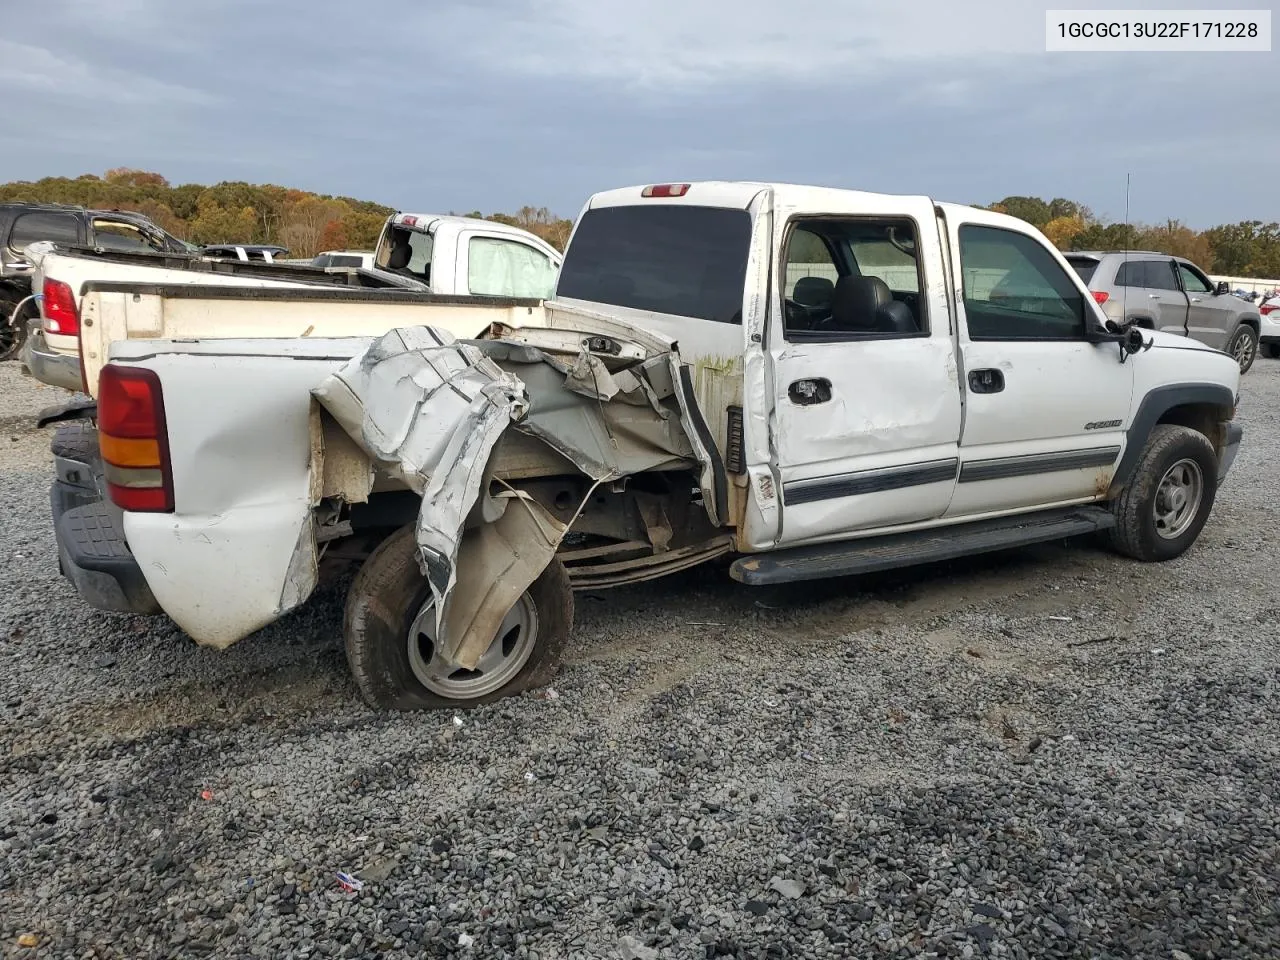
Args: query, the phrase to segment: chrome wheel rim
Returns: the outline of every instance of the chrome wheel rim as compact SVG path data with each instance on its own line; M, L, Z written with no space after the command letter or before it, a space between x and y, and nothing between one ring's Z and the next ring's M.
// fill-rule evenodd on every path
M466 700L481 697L496 691L512 680L529 660L537 641L538 621L536 608L527 591L506 615L493 640L472 671L450 666L437 654L435 608L435 598L428 599L416 615L408 631L407 650L411 668L415 676L430 692L447 699Z
M1232 352L1239 365L1243 368L1249 364L1253 358L1255 349L1253 339L1246 333L1241 332L1237 337L1235 348Z
M1155 503L1155 525L1157 534L1165 539L1175 539L1185 533L1192 524L1197 514L1203 497L1204 485L1203 475L1199 463L1190 459L1182 459L1173 464L1166 472L1158 485Z

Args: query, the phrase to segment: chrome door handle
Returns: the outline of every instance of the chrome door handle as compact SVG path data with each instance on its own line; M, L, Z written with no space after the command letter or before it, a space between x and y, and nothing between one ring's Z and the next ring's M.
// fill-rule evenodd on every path
M1148 297L1150 299L1160 299L1160 295L1158 294L1149 294Z
M1201 298L1194 298L1194 297L1190 299L1191 304L1192 303L1197 303L1201 302Z

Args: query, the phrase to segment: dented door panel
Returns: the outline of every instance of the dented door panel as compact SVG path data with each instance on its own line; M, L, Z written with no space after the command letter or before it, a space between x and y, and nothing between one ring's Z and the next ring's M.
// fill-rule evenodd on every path
M918 300L928 333L914 336L831 336L822 340L788 337L783 318L785 269L774 267L769 301L767 386L771 416L768 426L774 484L768 484L759 464L753 470L753 506L763 524L773 501L780 505L781 530L774 544L755 543L763 548L838 539L866 530L923 521L942 516L955 489L962 412L950 308L932 201L922 197L887 197L841 191L819 197L814 210L780 205L773 212L773 263L785 264L789 224L808 217L911 219L915 224ZM762 390L761 373L753 372L748 392ZM748 421L750 431L760 432L758 419ZM757 450L759 441L753 437L747 448Z

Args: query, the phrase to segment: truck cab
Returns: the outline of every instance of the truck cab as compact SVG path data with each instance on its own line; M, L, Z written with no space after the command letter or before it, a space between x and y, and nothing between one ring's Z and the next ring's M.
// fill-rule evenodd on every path
M681 356L698 371L699 398L722 451L739 451L732 468L739 551L765 551L1109 500L1119 492L1153 424L1172 409L1201 424L1224 456L1239 371L1219 352L1163 333L1147 334L1136 357L1120 345L1088 289L1055 248L1031 226L1011 216L930 199L780 184L700 183L625 188L592 196L577 221L552 304L599 311L678 340Z
M374 255L375 268L418 281L437 294L545 299L551 294L562 257L555 248L530 232L502 223L474 218L400 212L387 218Z

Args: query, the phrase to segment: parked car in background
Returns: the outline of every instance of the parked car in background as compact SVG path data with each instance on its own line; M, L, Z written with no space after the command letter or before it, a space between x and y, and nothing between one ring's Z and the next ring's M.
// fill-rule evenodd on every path
M288 249L282 246L265 244L210 244L200 248L200 255L217 259L231 259L243 261L276 262L288 254Z
M310 265L327 268L373 269L375 254L370 251L326 251L319 254L310 261Z
M1073 252L1065 254L1066 259L1085 282L1108 319L1119 324L1131 323L1140 327L1184 335L1235 356L1242 372L1247 372L1256 357L1260 334L1259 309L1233 295L1225 282L1214 285L1201 269L1188 260L1148 251L1121 252Z
M375 250L375 268L423 282L435 293L444 294L545 299L552 294L562 257L556 249L529 231L497 222L471 218L401 212L388 217Z
M1260 342L1263 355L1272 359L1280 359L1280 294L1274 294L1263 299L1259 306L1260 322Z
M32 265L32 282L41 292L38 314L27 322L27 339L20 355L34 377L44 383L92 394L96 388L98 367L104 362L106 347L114 336L127 334L117 326L118 316L95 318L83 308L83 300L95 291L125 283L207 289L229 287L304 287L335 295L352 288L423 291L422 284L381 271L333 270L275 262L228 260L186 254L122 253L57 245L47 241L30 246L27 251ZM182 308L191 302L188 297L170 308L171 316L157 320L175 322L182 335L215 335L220 329L240 330L235 314L202 318L206 325L191 327ZM298 335L317 320L293 318L292 323Z
M30 244L45 241L123 252L146 251L161 253L186 253L189 246L140 214L115 210L97 210L58 204L13 202L0 204L0 361L18 356L26 336L28 321L39 314L31 286L32 264L25 251Z

